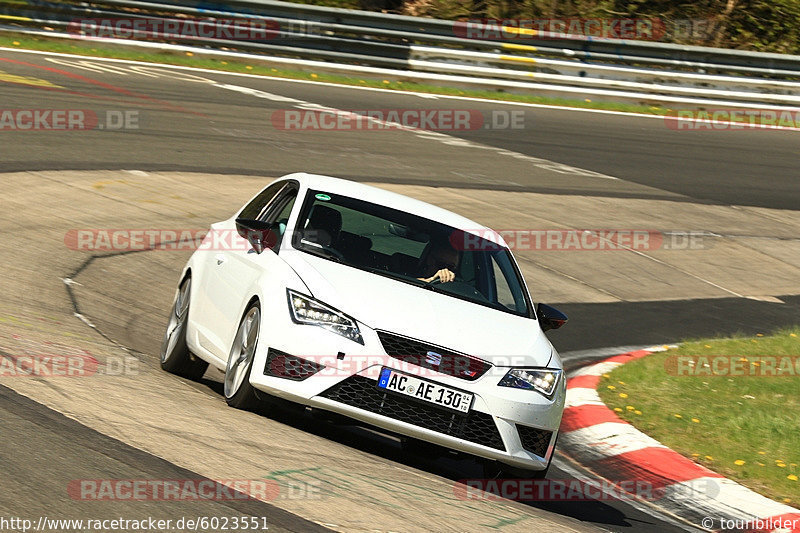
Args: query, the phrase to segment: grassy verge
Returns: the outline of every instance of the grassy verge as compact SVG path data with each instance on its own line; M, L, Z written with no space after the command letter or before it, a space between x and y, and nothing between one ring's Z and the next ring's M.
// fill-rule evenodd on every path
M763 336L693 341L662 353L653 354L620 367L602 378L599 388L600 396L619 416L672 449L772 499L797 506L800 502L800 373L800 326ZM777 370L767 372L766 361L789 361L764 356L794 356L792 368L777 376ZM729 368L728 361L742 365ZM697 364L678 364L690 360ZM681 359L677 356L695 356Z
M416 83L321 73L307 71L275 68L261 64L255 55L253 59L215 58L200 54L153 50L120 45L4 32L0 34L0 46L14 48L66 53L94 57L105 57L186 66L232 72L240 72L263 76L324 82L346 85L383 88L400 92L409 91L434 94L471 97L498 101L532 103L557 106L607 110L656 115L667 115L671 110L665 107L594 101L545 97L486 90L473 90Z

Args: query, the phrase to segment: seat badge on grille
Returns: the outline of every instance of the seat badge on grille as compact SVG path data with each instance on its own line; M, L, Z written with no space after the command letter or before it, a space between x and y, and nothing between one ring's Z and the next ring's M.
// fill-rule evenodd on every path
M426 363L437 366L441 363L442 359L442 355L438 353L429 350L426 354Z

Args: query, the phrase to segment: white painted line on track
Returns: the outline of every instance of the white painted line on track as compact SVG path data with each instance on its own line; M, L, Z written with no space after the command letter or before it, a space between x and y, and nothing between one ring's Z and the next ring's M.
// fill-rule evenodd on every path
M573 388L568 390L568 394L566 399L565 408L578 407L586 405L596 405L600 406L604 404L595 389L587 388Z
M637 430L630 424L622 422L605 422L572 431L560 433L560 438L569 445L574 446L573 450L580 450L575 457L581 462L593 462L623 454L648 448L667 448L662 444ZM580 446L584 443L593 443L589 446Z

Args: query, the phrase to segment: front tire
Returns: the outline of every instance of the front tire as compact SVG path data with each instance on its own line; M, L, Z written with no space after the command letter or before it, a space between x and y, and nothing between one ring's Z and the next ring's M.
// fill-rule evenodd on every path
M191 289L191 277L186 277L179 287L169 317L160 352L160 365L163 370L194 380L201 378L208 367L208 363L193 356L190 351L186 341L187 327Z
M226 368L224 384L224 393L227 404L232 407L240 409L252 409L257 406L259 402L255 390L250 383L250 377L254 355L257 347L260 328L260 305L255 301L246 311L241 321L233 341Z

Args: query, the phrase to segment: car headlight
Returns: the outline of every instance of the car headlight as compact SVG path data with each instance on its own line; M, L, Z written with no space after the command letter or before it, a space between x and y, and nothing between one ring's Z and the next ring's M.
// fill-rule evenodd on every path
M319 326L363 345L364 342L356 321L341 312L326 305L314 299L291 290L287 290L290 312L292 319L295 323Z
M531 369L513 368L505 375L498 385L508 387L530 390L535 390L551 400L559 381L562 371L559 369L543 369L535 368Z

